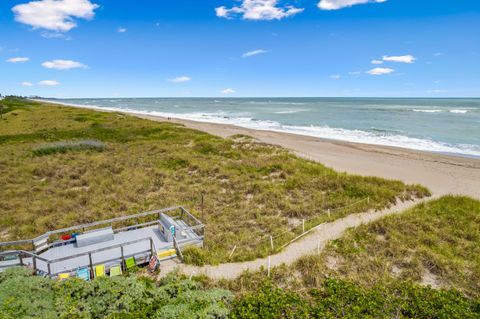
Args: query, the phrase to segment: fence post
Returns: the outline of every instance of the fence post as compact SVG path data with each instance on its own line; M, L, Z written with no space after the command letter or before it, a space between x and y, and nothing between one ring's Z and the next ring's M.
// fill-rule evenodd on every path
M231 258L237 247L236 245L235 245L231 252L229 256L229 260Z
M49 278L51 275L51 267L50 262L47 262L47 267Z
M272 257L268 256L268 265L267 272L267 276L270 277L270 272L271 262L271 258Z
M23 260L22 253L18 253L20 254L17 256L19 256L20 266L23 266Z
M33 269L36 274L37 267L36 269L36 256L33 256L32 260L33 262Z
M270 240L271 248L272 252L274 249L273 238L274 237L270 236Z

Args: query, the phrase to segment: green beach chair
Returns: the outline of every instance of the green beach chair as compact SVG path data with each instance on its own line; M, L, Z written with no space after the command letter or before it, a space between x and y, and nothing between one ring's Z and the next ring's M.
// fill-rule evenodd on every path
M110 268L110 277L118 276L122 275L122 270L120 265L115 265Z
M136 266L135 262L135 258L134 257L130 257L125 260L125 267L127 270L132 268Z

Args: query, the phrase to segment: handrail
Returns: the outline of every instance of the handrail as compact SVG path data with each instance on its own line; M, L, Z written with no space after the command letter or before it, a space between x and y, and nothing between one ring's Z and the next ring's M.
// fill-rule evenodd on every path
M22 250L10 250L12 251L8 251L0 252L0 256L16 254L24 254L28 256L33 258L34 257L38 259L43 261L48 262L48 260L42 257L31 252L26 251Z
M123 243L98 249L93 251L90 251L69 256L55 259L49 261L47 262L51 264L67 260L84 256L91 254L99 253L100 252L122 247L137 243L142 241L151 240L151 237L146 237L144 238L139 239L132 241Z
M180 206L173 206L165 209L144 212L132 215L118 217L106 220L85 224L78 225L66 228L50 231L43 234L32 239L28 239L15 241L5 242L0 242L0 247L17 245L24 244L32 244L37 240L42 238L46 236L50 236L56 234L69 232L74 230L93 227L106 224L109 224L120 221L137 218L144 217L156 214L160 214L178 209L184 209Z
M6 242L0 242L0 247L9 246L19 245L24 244L33 244L33 239L29 239L25 240L12 241Z

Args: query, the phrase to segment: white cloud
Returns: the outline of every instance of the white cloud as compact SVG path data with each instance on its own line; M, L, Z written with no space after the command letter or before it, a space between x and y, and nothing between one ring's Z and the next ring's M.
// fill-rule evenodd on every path
M277 7L278 1L276 0L243 0L240 6L234 6L229 9L224 6L215 8L216 16L229 19L239 14L244 20L279 20L299 13L303 11L303 8L298 8L291 6Z
M221 91L220 92L220 93L225 94L232 94L236 92L236 91L230 88L227 88Z
M405 55L401 56L384 56L382 57L383 61L392 62L403 63L412 64L417 59L413 56L411 55Z
M359 75L363 72L361 71L352 71L347 73L350 75Z
M383 64L383 61L381 60L372 60L371 63L377 65Z
M128 30L126 28L120 27L116 30L120 33L124 33Z
M191 78L187 76L182 76L174 78L167 80L174 83L182 83L186 82L191 81Z
M77 25L73 18L93 19L94 15L94 10L100 7L96 4L92 3L88 0L40 0L38 1L33 1L23 4L18 5L12 8L15 15L15 20L21 23L29 25L36 29L41 28L55 31L66 32L78 26Z
M59 82L52 80L45 80L38 82L39 85L44 86L56 86L60 84Z
M331 75L330 78L336 80L340 79L341 77L342 76L337 74L335 75Z
M24 63L29 61L30 59L27 57L13 57L15 58L11 58L7 60L6 61L6 62L13 63Z
M366 72L367 74L374 75L381 75L390 74L394 72L396 70L389 68L384 68L378 67L373 69L372 69Z
M31 82L25 81L20 83L22 86L29 87L33 86L33 84Z
M83 68L83 69L87 68L87 66L79 62L70 60L62 60L58 59L60 60L47 61L43 63L42 64L43 67L50 69L62 70L66 70L78 68Z
M336 10L360 4L375 3L382 3L388 1L386 0L322 0L318 3L318 7L323 10Z
M250 51L243 54L242 57L245 58L253 56L260 54L263 54L269 52L267 51L262 49L258 49L256 50Z

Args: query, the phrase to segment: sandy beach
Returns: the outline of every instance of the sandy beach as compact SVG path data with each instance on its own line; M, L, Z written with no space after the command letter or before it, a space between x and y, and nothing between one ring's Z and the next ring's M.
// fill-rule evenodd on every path
M156 121L168 121L182 124L187 127L203 131L217 136L226 137L238 134L243 134L251 136L261 142L277 145L290 149L298 155L321 163L338 171L368 176L376 176L403 181L407 183L421 184L428 187L432 192L434 196L440 196L448 194L460 194L480 198L480 159L453 156L405 149L374 145L352 143L322 139L313 137L277 132L253 130L231 125L198 122L179 119L166 119L161 117L138 114L132 114L139 117Z

